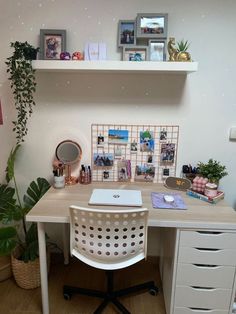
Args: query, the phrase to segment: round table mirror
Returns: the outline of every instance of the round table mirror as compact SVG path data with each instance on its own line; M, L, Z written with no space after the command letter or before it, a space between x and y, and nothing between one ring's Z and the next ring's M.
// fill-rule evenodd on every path
M60 161L65 165L67 169L67 173L65 179L65 183L68 185L74 184L78 182L78 178L71 176L71 165L74 164L79 163L81 159L82 154L82 150L79 144L73 141L69 140L65 140L58 144L56 148L56 158Z

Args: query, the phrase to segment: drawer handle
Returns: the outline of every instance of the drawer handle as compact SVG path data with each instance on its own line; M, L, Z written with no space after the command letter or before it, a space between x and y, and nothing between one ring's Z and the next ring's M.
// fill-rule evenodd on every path
M217 251L221 251L221 249L209 248L205 248L195 247L196 250L203 251L212 251L216 252Z
M195 231L198 233L203 234L218 235L222 234L222 232L212 231Z
M204 308L198 308L190 307L189 309L193 311L195 311L205 313L213 310L210 309Z
M209 287L194 286L192 286L190 287L196 290L206 290L204 291L208 290L207 291L211 290L215 290L215 288Z
M195 266L201 268L216 268L220 266L217 265L203 264L192 264Z

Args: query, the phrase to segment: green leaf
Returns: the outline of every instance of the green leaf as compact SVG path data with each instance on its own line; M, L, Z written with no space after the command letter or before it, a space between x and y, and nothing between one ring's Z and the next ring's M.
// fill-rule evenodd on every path
M29 211L39 200L46 192L50 187L50 185L46 179L42 178L37 178L37 182L33 181L30 184L30 185L27 190L26 193L23 198L25 205L27 211Z
M17 243L16 236L17 235L16 231L14 227L3 227L5 228L0 228L0 256L7 255L11 253L11 252L15 247Z
M6 181L9 182L14 176L14 166L17 152L20 147L20 144L19 144L14 148L16 149L12 149L9 156L7 163L6 174Z

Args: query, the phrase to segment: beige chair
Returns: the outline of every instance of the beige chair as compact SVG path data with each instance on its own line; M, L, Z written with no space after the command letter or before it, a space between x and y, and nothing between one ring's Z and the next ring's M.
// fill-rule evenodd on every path
M74 206L70 206L70 244L71 254L90 266L100 269L106 270L107 278L107 289L105 292L64 285L63 290L64 298L69 300L73 293L77 293L96 297L104 299L94 313L101 313L108 303L112 302L121 312L126 314L130 313L117 298L139 291L149 291L152 295L156 295L158 290L153 281L143 283L116 291L113 288L113 270L125 268L138 262L146 257L147 243L147 230L148 210L144 208L115 210L85 208Z

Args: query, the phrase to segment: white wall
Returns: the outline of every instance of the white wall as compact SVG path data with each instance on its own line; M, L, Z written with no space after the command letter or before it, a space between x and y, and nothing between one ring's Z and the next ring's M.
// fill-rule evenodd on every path
M51 163L56 145L62 140L70 138L79 142L83 150L83 162L90 163L90 123L168 124L180 124L180 132L178 156L178 175L183 164L189 163L196 164L199 160L204 162L211 158L218 160L227 166L230 175L221 180L221 186L226 194L226 200L236 208L235 177L236 165L235 161L236 143L228 140L230 126L236 125L236 103L235 82L236 60L235 56L236 46L236 23L235 18L236 2L232 0L202 0L198 1L188 0L148 0L112 1L104 0L96 1L30 0L8 1L0 0L1 13L0 28L0 96L2 103L4 118L4 125L0 127L0 181L4 178L7 158L11 148L15 143L11 122L15 117L13 99L7 78L5 60L11 54L10 41L27 41L34 45L39 46L39 29L67 29L67 51L82 50L87 41L103 41L107 43L109 59L120 60L121 52L117 50L117 27L119 19L134 19L138 12L153 13L160 12L169 14L168 35L176 37L177 40L188 39L191 43L190 51L194 60L199 62L199 71L189 75L185 80L176 76L161 75L155 76L144 75L110 74L99 75L95 74L86 74L38 73L37 80L36 106L29 124L29 133L19 155L17 166L17 177L23 191L30 181L38 176L43 176L51 180Z

